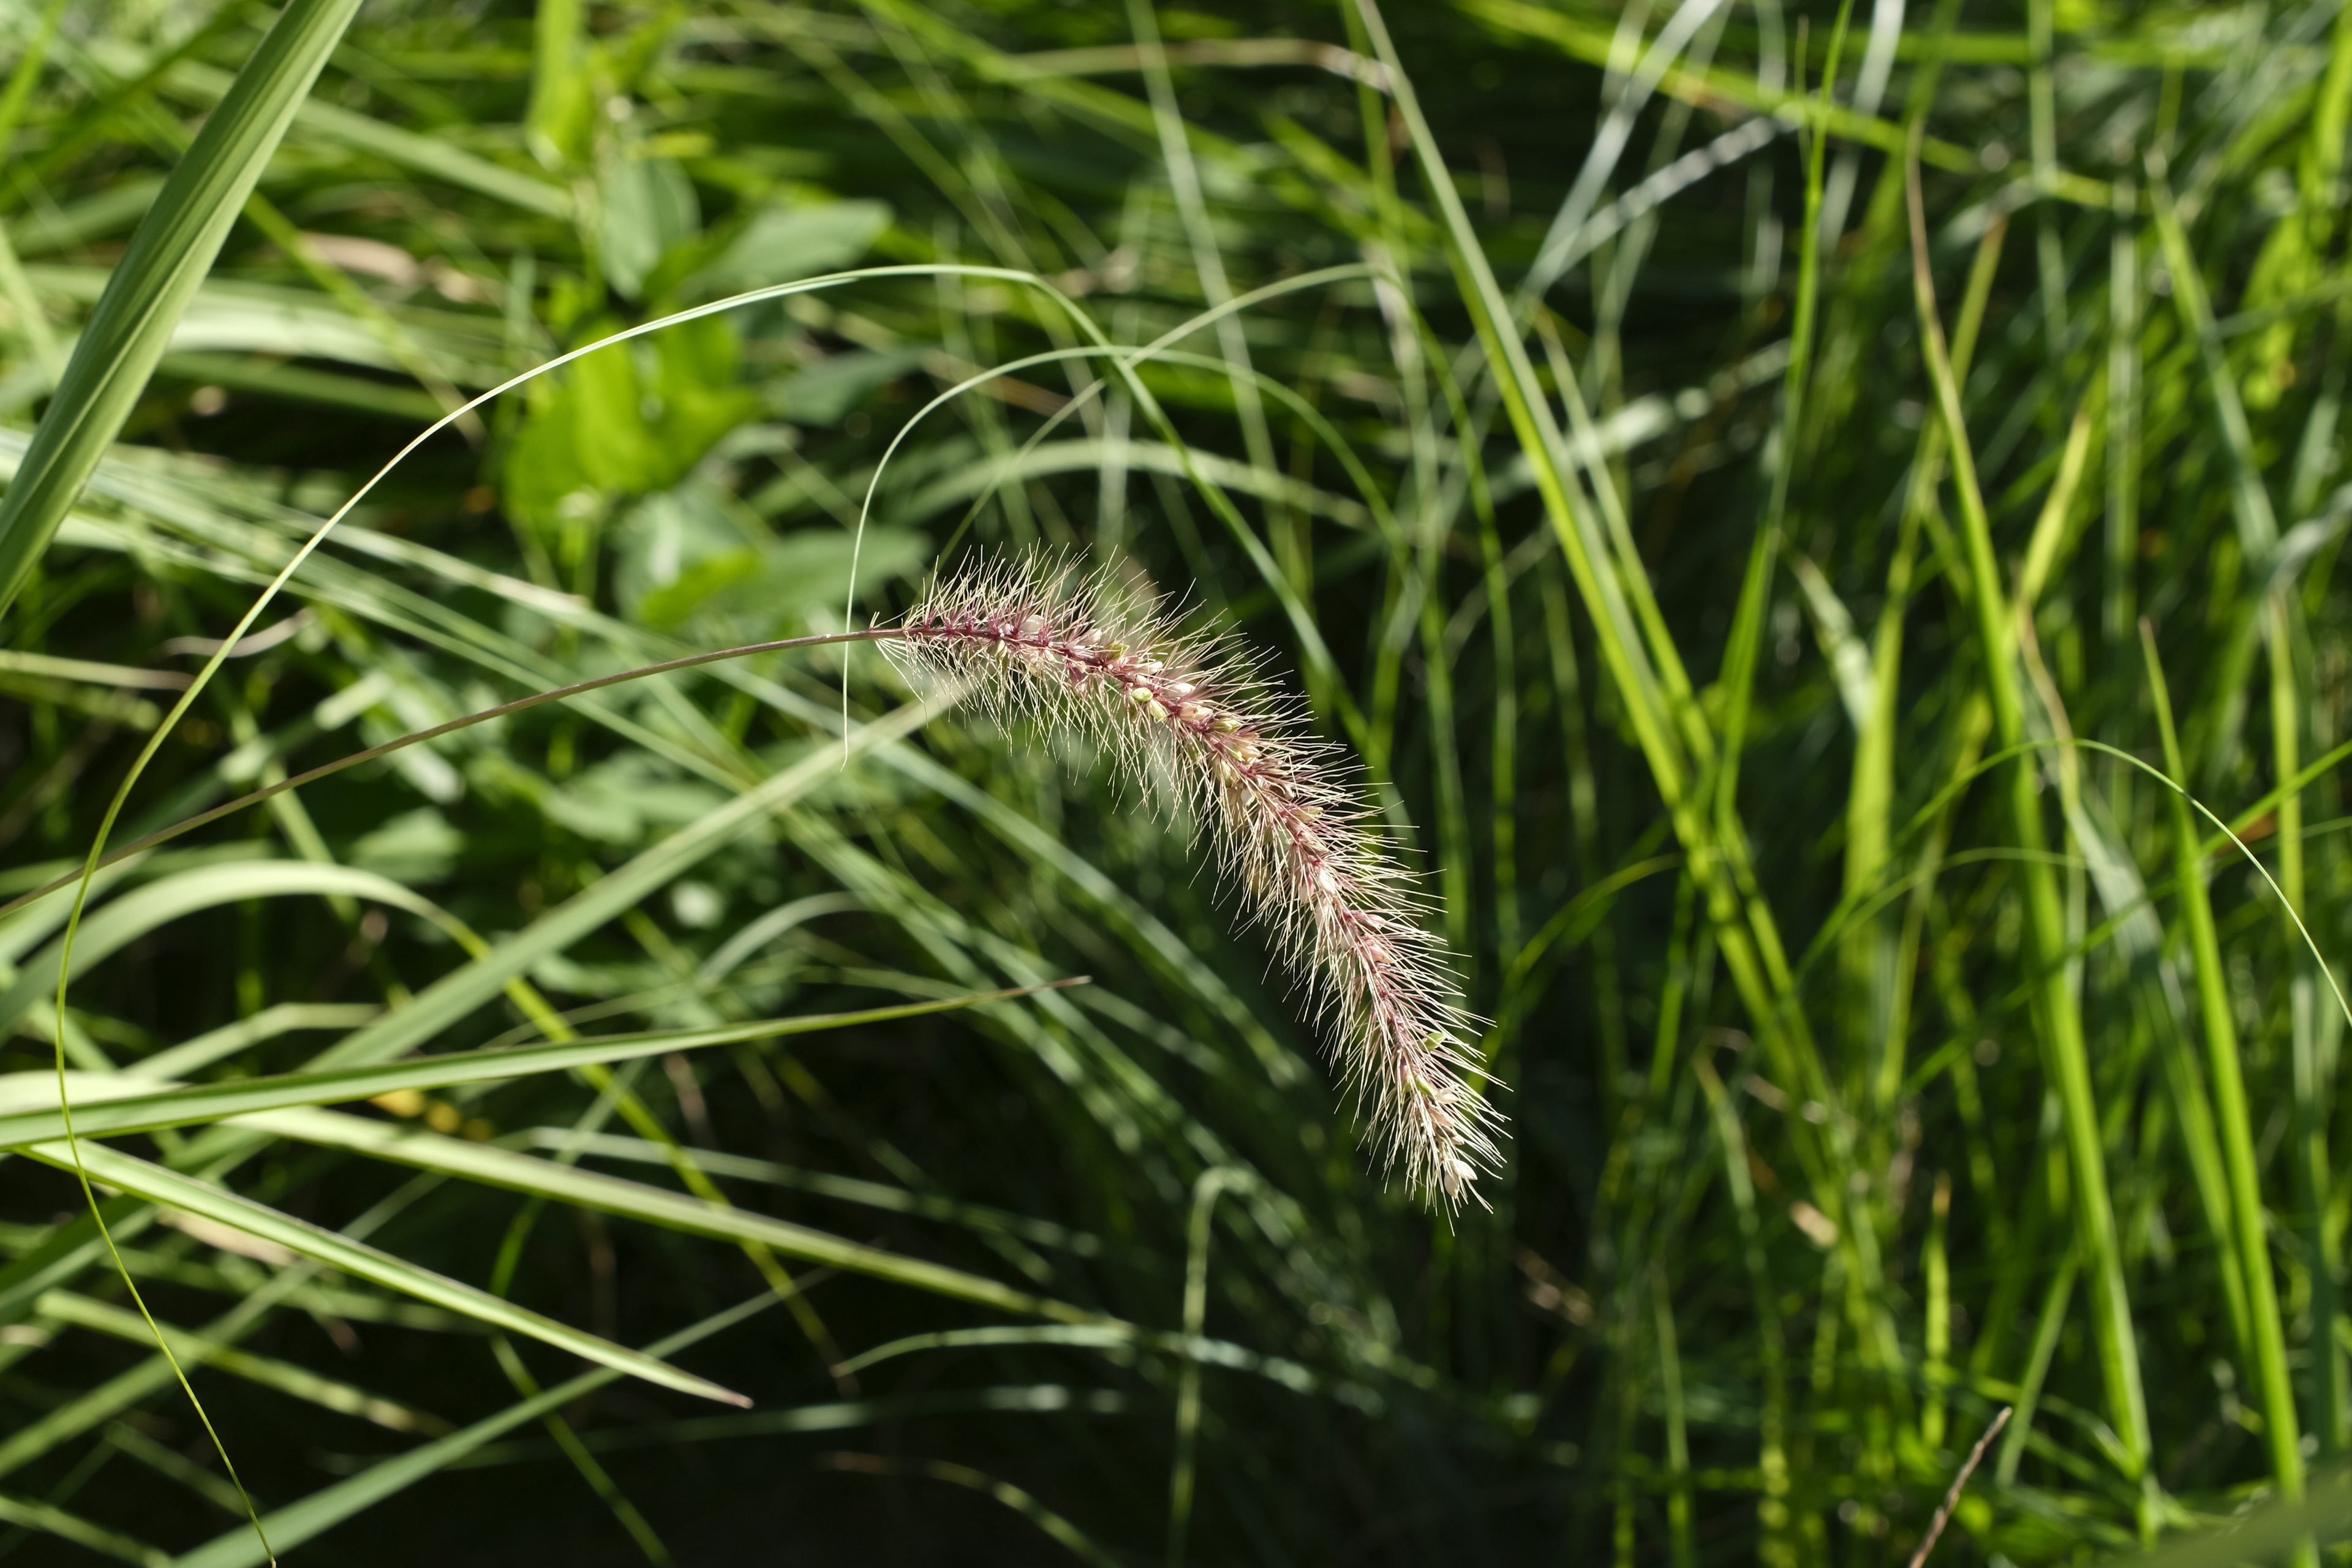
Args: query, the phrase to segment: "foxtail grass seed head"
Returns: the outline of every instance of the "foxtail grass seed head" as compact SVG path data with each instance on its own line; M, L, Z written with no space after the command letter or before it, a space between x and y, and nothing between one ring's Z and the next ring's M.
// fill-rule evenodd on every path
M1172 791L1211 837L1223 874L1240 890L1246 912L1265 926L1332 1034L1335 1059L1368 1117L1366 1138L1383 1173L1401 1167L1408 1185L1426 1201L1455 1211L1498 1160L1499 1115L1469 1081L1484 1076L1470 1049L1477 1032L1461 1005L1450 954L1423 923L1419 878L1396 858L1370 805L1360 769L1344 749L1310 733L1297 700L1277 689L1227 638L1187 627L1164 599L1130 593L1104 574L1025 563L983 563L939 580L881 646L912 677L959 680L999 717L1091 734L1129 775Z

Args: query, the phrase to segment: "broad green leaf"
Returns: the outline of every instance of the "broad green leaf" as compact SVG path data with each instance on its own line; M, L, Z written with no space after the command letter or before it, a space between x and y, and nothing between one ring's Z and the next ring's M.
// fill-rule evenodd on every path
M663 158L621 156L609 163L604 184L601 220L604 264L613 287L627 299L637 299L647 278L669 248L691 237L701 226L698 205L690 182L674 161Z
M719 257L697 274L691 283L698 297L715 297L845 268L862 258L891 220L890 207L882 202L860 200L810 205L769 207L757 214Z
M509 508L545 529L587 514L604 498L665 490L686 476L722 436L758 412L759 392L738 384L736 342L732 325L716 317L669 328L650 347L621 343L583 356L560 375L535 389L531 413L504 464L504 490ZM650 380L641 371L643 360L654 366Z

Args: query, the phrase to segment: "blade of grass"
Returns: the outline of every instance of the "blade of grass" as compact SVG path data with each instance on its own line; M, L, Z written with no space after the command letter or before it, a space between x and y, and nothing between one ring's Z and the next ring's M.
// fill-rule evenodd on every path
M142 1076L86 1075L73 1081L79 1134L107 1136L201 1124L263 1110L367 1100L425 1089L495 1081L740 1042L772 1038L945 1012L1029 994L1052 987L1023 987L943 1000L833 1014L769 1019L719 1028L659 1032L625 1037L589 1037L565 1044L451 1053L376 1067L254 1079L142 1093L154 1080ZM10 1112L5 1107L47 1095L55 1087L47 1073L0 1076L0 1148L14 1148L62 1137L62 1117L54 1110Z
M409 1126L321 1110L289 1109L240 1117L236 1125L314 1145L335 1148L655 1224L673 1231L766 1246L782 1254L1011 1312L1073 1324L1106 1321L1098 1313L1013 1289L981 1276L844 1240L822 1231L671 1192Z
M427 1414L285 1361L222 1345L185 1330L165 1325L165 1331L184 1365L211 1367L301 1401L396 1432L440 1435L450 1430L447 1423ZM36 1314L42 1321L79 1328L143 1346L152 1344L146 1324L138 1315L68 1291L50 1291L37 1302Z
M1180 1371L1174 1432L1174 1455L1170 1470L1166 1560L1171 1568L1180 1568L1186 1557L1186 1542L1192 1518L1202 1400L1202 1363L1196 1359L1186 1359ZM1182 1331L1187 1340L1200 1339L1205 1319L1213 1215L1217 1198L1223 1192L1246 1185L1253 1178L1247 1172L1220 1165L1205 1172L1194 1184L1189 1235Z
M745 1405L750 1401L734 1392L415 1265L214 1185L99 1144L82 1145L79 1161L93 1181L255 1236L351 1275L530 1338L665 1387L726 1404ZM61 1142L30 1145L24 1152L43 1163L71 1171L76 1154Z
M1087 1257L1101 1256L1105 1247L1098 1237L1018 1214L954 1201L884 1184L780 1164L771 1161L692 1147L686 1154L709 1174L796 1190L889 1212L919 1215L975 1229L1001 1231L1034 1244ZM669 1165L669 1152L657 1144L628 1137L541 1126L527 1134L533 1146L559 1154L567 1152L635 1163Z
M1886 595L1871 644L1871 679L1876 707L1857 738L1848 798L1844 888L1849 898L1877 882L1888 862L1895 784L1895 766L1900 721L1906 618L1913 595L1927 584L1915 581L1919 533L1937 500L1946 455L1941 421L1925 420L1915 447L1896 544L1887 570ZM1881 1117L1891 1114L1904 1078L1912 984L1916 969L1918 919L1932 885L1924 878L1898 938L1866 931L1854 936L1844 958L1853 984L1874 987L1880 973L1886 975L1885 1011L1874 1099ZM1979 240L1953 335L1952 356L1955 379L1966 384L2006 231L2006 222L1995 222ZM1940 839L1923 857L1929 866L1940 858Z
M616 1381L625 1373L612 1367L599 1367L580 1374L443 1438L378 1463L352 1477L268 1514L262 1522L289 1551L380 1503L397 1495L510 1431ZM640 1353L649 1358L667 1358L779 1304L774 1295L764 1292L654 1343ZM230 1531L172 1561L172 1568L250 1568L263 1560L249 1531Z
M170 1555L157 1548L43 1501L0 1493L0 1521L53 1536L99 1554L147 1568L169 1568Z
M915 1475L942 1481L987 1496L1035 1525L1039 1531L1090 1568L1117 1568L1118 1560L1101 1549L1078 1528L1020 1488L970 1467L941 1460L914 1460L877 1455L837 1453L826 1457L827 1467L836 1471L878 1475Z
M18 475L0 501L0 613L14 601L57 528L131 412L244 204L359 5L359 0L290 0L160 191L80 336Z
M2188 779L2151 625L2143 619L2140 629L2147 677L2163 744L2165 763L2178 789L2168 793L2175 844L2176 884L2187 922L2218 1126L2233 1210L2233 1226L2252 1337L2252 1371L2262 1402L2264 1443L2274 1483L2284 1500L2294 1502L2304 1495L2304 1462L2280 1301L2272 1270L2268 1226L2259 1190L2259 1168L2227 973L2205 882L2206 864L2185 792ZM2299 1558L2315 1563L2309 1548L2298 1548Z
M2305 1242L2313 1292L2312 1351L2317 1361L2310 1388L2310 1423L2325 1450L2334 1452L2347 1413L2344 1357L2337 1342L2341 1262L2322 1215L2328 1189L2325 1110L2319 1104L2315 993L2313 977L2298 954L2293 957L2290 1002L2291 1080L2294 1120L2293 1157L2299 1211L2307 1217ZM2158 170L2150 186L2156 228L2175 282L2174 298L2185 328L2196 339L2217 428L2221 432L2231 478L2231 500L2241 546L2249 561L2266 567L2278 544L2278 526L2253 449L2253 437L2198 268L2168 184ZM2256 609L2268 658L2273 763L2277 778L2291 781L2298 773L2303 713L2294 668L2292 600L2283 589L2273 589ZM2280 848L2279 882L2289 928L2305 906L2301 791L2284 784L2276 806Z
M2017 868L2032 963L2042 974L2037 1010L2050 1079L2060 1098L2073 1186L2069 1198L2085 1265L2091 1275L2095 1334L2108 1405L2132 1479L2145 1488L2139 1523L2144 1537L2154 1531L2154 1476L2147 1468L2150 1441L2147 1406L2078 1003L2065 981L2065 921L2054 878L2046 863L2028 858ZM1977 481L1972 452L1935 303L1916 157L1908 174L1915 289L1923 347L1946 436L1962 521L1979 658L1998 737L2006 748L2023 737L2023 715L2006 616L2008 602L1995 565L1990 524ZM2016 842L2031 858L2042 852L2046 842L2033 761L2021 755L2012 770L2008 804Z

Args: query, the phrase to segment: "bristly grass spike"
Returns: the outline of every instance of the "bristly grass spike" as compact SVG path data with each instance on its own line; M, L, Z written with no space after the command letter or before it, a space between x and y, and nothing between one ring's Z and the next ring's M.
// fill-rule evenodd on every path
M1451 954L1423 922L1420 881L1377 826L1360 768L1341 746L1312 734L1300 706L1226 636L1193 626L1164 598L1131 590L1108 574L1059 563L980 561L938 579L880 646L910 676L962 679L992 713L1090 735L1114 758L1118 770L1186 809L1213 839L1217 862L1251 917L1264 925L1329 1029L1342 1079L1364 1106L1367 1141L1384 1173L1400 1167L1411 1190L1452 1215L1499 1163L1500 1115L1483 1093L1487 1079L1467 1047L1477 1031L1461 1003Z

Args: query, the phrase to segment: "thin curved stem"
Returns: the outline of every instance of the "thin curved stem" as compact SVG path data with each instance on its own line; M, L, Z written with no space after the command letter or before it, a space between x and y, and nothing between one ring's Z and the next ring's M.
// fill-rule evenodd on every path
M481 723L636 679L764 653L848 643L885 641L903 635L898 627L882 627L775 640L694 654L545 690L408 734L320 765L204 811L105 854L89 870L101 869L281 794L402 750ZM78 868L0 905L0 918L82 879L85 872Z

